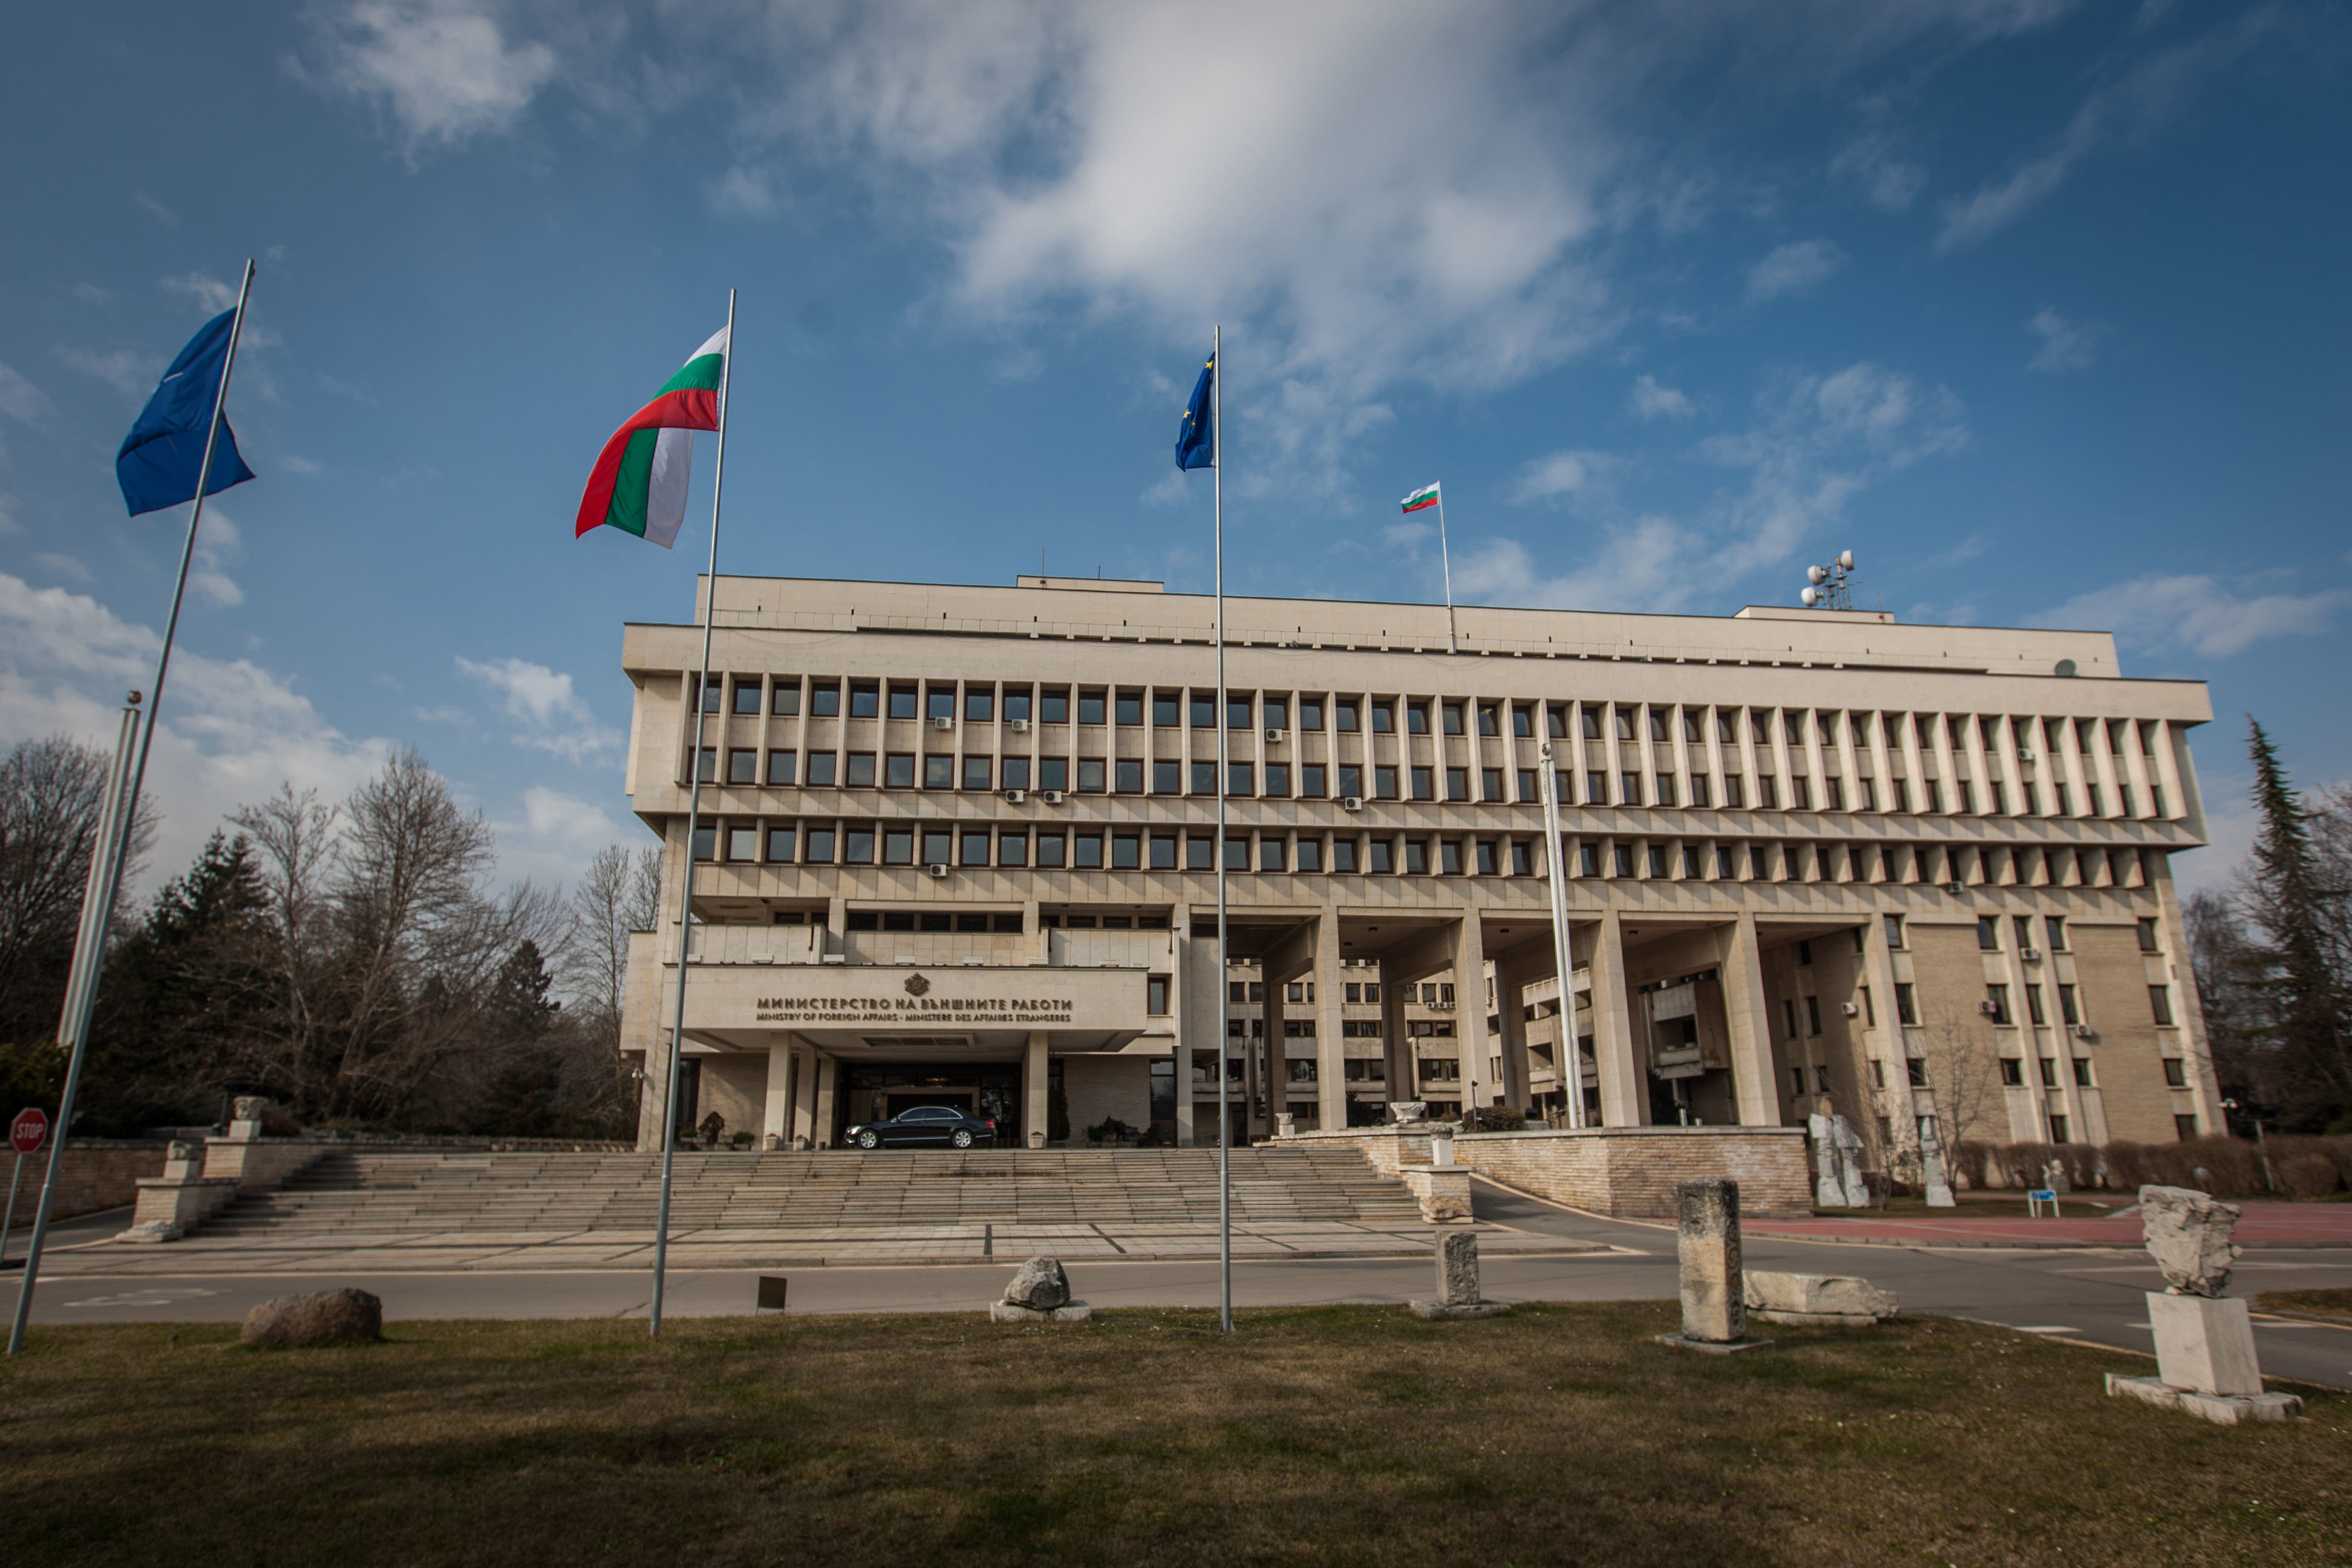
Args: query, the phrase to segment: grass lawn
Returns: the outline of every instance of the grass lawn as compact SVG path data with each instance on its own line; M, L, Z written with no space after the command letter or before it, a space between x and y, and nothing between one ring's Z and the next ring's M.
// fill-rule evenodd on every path
M2254 1304L2258 1310L2295 1311L2343 1315L2352 1315L2352 1289L2310 1289L2263 1292L2255 1298Z
M2352 1396L2305 1391L2311 1418L2295 1426L2224 1429L2103 1394L2100 1373L2150 1363L1945 1319L1900 1320L1872 1332L1779 1330L1781 1349L1727 1360L1678 1356L1648 1340L1675 1323L1669 1303L1525 1307L1500 1320L1429 1325L1391 1308L1252 1311L1230 1338L1200 1311L1122 1310L1069 1329L1002 1328L976 1316L677 1320L656 1346L639 1322L395 1322L385 1344L301 1352L247 1353L227 1326L43 1329L0 1379L0 1560L16 1563L957 1563L1705 1564L2343 1563L2352 1541Z

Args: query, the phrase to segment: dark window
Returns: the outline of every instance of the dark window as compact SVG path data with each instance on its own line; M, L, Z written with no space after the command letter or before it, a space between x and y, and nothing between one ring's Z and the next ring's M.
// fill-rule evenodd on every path
M968 721L985 722L992 719L993 709L992 690L983 688L967 689L964 703L964 717Z
M1517 773L1517 799L1522 802L1539 802L1541 798L1539 792L1540 785L1537 769L1518 769Z
M2145 952L2159 952L2158 921L2153 918L2144 917L2137 920L2139 950Z
M1208 691L1196 691L1192 694L1190 701L1190 723L1193 728L1209 729L1213 728L1215 701L1214 693Z
M951 685L934 685L927 693L927 716L932 720L946 719L952 721L954 717L954 691Z
M2009 1001L2008 987L2004 984L1988 984L1986 988L1987 1010L1989 1016L1996 1025L2006 1026L2012 1022Z
M1181 707L1178 694L1171 690L1155 690L1152 699L1152 721L1155 726L1171 727L1180 725L1181 719Z
M1152 791L1156 794L1177 794L1182 791L1182 763L1172 761L1156 761L1152 765Z
M1394 766L1382 764L1374 766L1374 795L1379 799L1396 799L1398 792L1398 778L1397 770Z
M1407 704L1407 729L1409 733L1422 734L1429 732L1429 710L1426 703L1413 702Z
M1244 730L1252 727L1253 699L1247 694L1235 694L1228 692L1226 704L1227 728L1231 730Z
M893 720L910 720L917 717L919 694L916 687L911 684L892 683L887 690L887 716Z
M1106 770L1104 760L1081 758L1077 763L1077 788L1080 793L1104 793L1106 784Z
M951 755L936 754L924 757L923 783L926 789L947 789L954 787L955 760Z
M967 829L961 834L961 861L967 866L985 866L989 863L990 834L984 829Z
M1106 715L1106 696L1101 690L1081 690L1078 700L1078 721L1081 724L1098 725L1104 723Z
M1439 840L1439 872L1443 875L1460 875L1463 869L1460 842L1453 839Z
M717 856L717 830L715 826L698 826L694 831L692 838L692 858L698 861L713 860Z
M1993 916L1979 916L1977 921L1977 931L1979 947L1981 951L2000 951L2000 923L1998 918Z
M887 865L908 865L913 863L915 831L910 827L891 827L883 832L884 860Z
M1502 802L1505 798L1502 769L1488 768L1481 770L1481 799L1486 802Z
M831 863L835 859L836 831L831 825L811 826L805 832L804 859L811 863Z
M1339 794L1343 796L1361 797L1363 793L1360 766L1353 764L1339 764L1338 770Z
M1289 767L1287 763L1267 763L1265 766L1265 795L1275 797L1286 797L1289 794Z
M1327 771L1324 763L1307 763L1300 766L1300 795L1308 798L1319 798L1327 794Z
M2186 1088L2185 1063L2181 1058L2168 1058L2163 1059L2163 1071L2166 1084L2172 1088Z
M772 752L769 754L768 783L772 785L793 785L795 782L797 752Z
M1393 708L1391 703L1384 700L1373 701L1370 706L1371 730L1373 733L1385 733L1393 732L1394 727Z
M1248 838L1239 836L1230 836L1224 841L1224 867L1228 871L1246 871L1248 868Z
M1393 869L1393 853L1391 842L1388 838L1375 837L1369 841L1367 869L1374 874L1388 874Z
M1099 834L1080 832L1072 836L1072 868L1082 869L1102 868L1103 838Z
M1926 1087L1927 1083L1925 1061L1919 1058L1906 1058L1907 1083L1913 1088Z
M1003 761L1001 779L1002 787L1008 789L1026 789L1029 785L1031 760L1025 757L1007 757Z
M1321 731L1324 727L1324 704L1320 698L1303 698L1298 699L1299 726L1303 731Z
M1057 832L1041 832L1037 835L1035 865L1041 868L1059 868L1065 865L1066 838L1063 833Z
M1003 716L1007 721L1026 721L1030 717L1032 699L1030 690L1024 687L1006 690L1003 700Z
M1465 733L1465 718L1463 707L1459 702L1446 702L1442 705L1443 732L1449 735L1461 735Z
M876 786L876 756L870 752L852 752L847 755L846 787L870 789Z
M1150 974L1147 980L1147 1013L1151 1016L1166 1016L1170 1011L1170 976L1162 974Z
M718 752L716 748L703 748L698 751L697 774L699 781L705 783L716 783L718 775Z
M1475 841L1474 863L1477 875L1489 876L1497 874L1497 862L1495 841L1481 839Z
M1195 871L1206 871L1213 869L1213 840L1206 837L1188 836L1185 841L1186 869Z
M1270 835L1260 837L1259 869L1263 871L1280 871L1286 869L1286 841L1278 836Z
M1288 730L1287 701L1280 698L1265 697L1261 700L1262 719L1265 727L1270 730Z
M1517 738L1531 738L1534 731L1534 721L1532 711L1528 704L1519 703L1512 707L1513 735Z
M992 759L984 756L967 756L962 763L962 787L967 790L985 791L992 787Z
M2047 916L2044 922L2050 950L2053 952L2063 952L2067 950L2066 918L2062 916Z
M1228 763L1227 792L1230 795L1248 795L1254 793L1253 785L1254 767L1250 763Z
M1579 875L1585 877L1598 877L1601 873L1600 847L1596 844L1586 842L1579 845Z
M1197 795L1214 795L1216 791L1215 763L1212 762L1195 762L1191 764L1191 783L1190 793Z
M1068 688L1046 688L1040 690L1040 721L1048 723L1067 723L1069 716Z
M790 863L795 858L796 842L796 828L791 825L769 828L767 838L767 860L775 863Z
M1428 767L1415 766L1410 770L1412 798L1416 800L1428 800L1433 798L1433 770Z
M1139 726L1143 721L1143 698L1141 692L1122 690L1116 695L1115 720L1120 726Z
M1360 729L1358 703L1352 699L1339 699L1334 700L1335 727L1339 731L1351 732Z
M869 826L847 828L844 836L844 862L849 864L873 864L875 853L875 832Z
M1333 838L1331 864L1334 873L1354 873L1358 868L1358 840L1351 837L1340 836Z
M2005 1057L2000 1059L2000 1078L2003 1084L2010 1087L2021 1087L2024 1082L2022 1060Z
M761 710L760 681L756 679L736 681L733 689L732 712L740 715L758 715Z
M1322 868L1321 839L1312 836L1303 836L1298 838L1297 846L1297 869L1303 873L1321 872Z
M755 784L758 781L758 753L751 750L733 750L729 754L728 781L730 784Z
M1469 800L1468 769L1450 766L1446 771L1446 798L1450 801L1465 801Z
M1621 878L1631 878L1633 874L1633 847L1630 844L1619 843L1612 846L1612 857L1614 874Z
M886 756L884 779L886 787L896 789L913 787L916 774L915 757L909 753L890 753Z
M1906 1026L1916 1026L1919 1021L1916 1003L1916 991L1913 984L1898 982L1895 986L1898 1021Z
M1150 868L1156 869L1175 869L1178 863L1178 838L1172 835L1153 835L1150 839Z
M952 834L949 828L925 828L922 834L921 860L928 865L951 865L953 858L951 854Z
M999 833L998 839L999 861L1000 866L1015 867L1026 865L1028 858L1028 836L1025 831L1005 830Z
M1134 834L1115 834L1112 837L1112 869L1139 869L1141 843L1139 837Z
M1884 916L1884 927L1887 943L1890 948L1898 949L1905 947L1904 916L1893 914Z
M2070 1027L2081 1022L2075 984L2062 984L2057 986L2061 1022Z
M1136 758L1117 761L1115 772L1115 784L1118 793L1128 794L1141 793L1143 788L1143 763Z
M801 684L798 677L777 677L772 690L772 713L782 716L794 716L800 712Z
M2149 985L2148 992L2153 1020L2158 1026L2171 1026L2174 1021L2169 997L2168 985Z
M1513 840L1510 847L1511 875L1525 876L1533 875L1533 859L1532 846L1525 840Z

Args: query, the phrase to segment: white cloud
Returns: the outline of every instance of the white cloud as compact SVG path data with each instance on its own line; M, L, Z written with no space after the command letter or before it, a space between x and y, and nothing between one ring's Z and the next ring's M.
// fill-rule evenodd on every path
M730 168L709 187L709 201L714 211L724 216L756 217L771 216L778 206L771 175L765 171L738 165Z
M460 657L456 659L457 669L498 693L506 714L520 724L510 733L515 743L547 752L580 765L617 756L623 740L618 731L602 721L574 690L571 676L541 664L512 658L479 663Z
M2083 594L2032 619L2032 625L2113 631L2119 641L2150 650L2180 649L2212 658L2230 656L2267 637L2317 634L2326 627L2334 612L2352 596L2341 589L2305 594L2260 590L2265 581L2243 582L2235 588L2210 574L2151 574Z
M534 42L509 47L499 22L460 0L362 0L321 26L320 78L326 86L374 104L392 118L409 153L426 143L450 144L510 125L556 71L556 55L547 45Z
M134 350L123 349L103 353L76 349L60 350L59 359L69 368L92 375L127 395L143 397L152 392L166 366L166 362L158 356Z
M288 471L302 476L315 476L323 472L322 465L313 459L296 455L288 455L280 458L281 467Z
M45 552L33 555L33 563L52 576L85 584L94 580L91 570L78 558L58 552Z
M236 307L239 288L204 272L193 270L187 273L163 278L160 285L169 291L184 295L191 300L209 317Z
M1759 422L1748 430L1708 437L1696 448L1703 461L1747 474L1747 485L1687 520L1653 513L1607 524L1598 554L1552 575L1525 544L1507 537L1492 538L1468 552L1454 576L1465 595L1540 606L1678 611L1737 584L1749 573L1788 561L1801 545L1844 523L1846 503L1870 486L1930 457L1957 451L1969 439L1963 409L1953 394L1864 362L1827 375L1798 376L1776 384L1758 400ZM1575 469L1562 463L1553 477L1589 479L1590 454L1559 454L1530 468L1523 490L1561 457L1582 459Z
M41 419L51 412L50 401L37 386L16 371L0 363L0 414L28 423Z
M241 549L241 534L236 524L220 510L217 500L208 501L202 529L199 532L189 585L216 606L230 607L243 603L242 588L226 574L226 563L230 555Z
M1435 537L1437 531L1433 525L1419 521L1401 521L1387 525L1382 531L1383 542L1393 548L1407 549L1416 547L1424 541Z
M146 876L151 882L181 870L227 811L273 793L282 780L337 799L378 765L390 745L383 740L354 741L330 726L287 679L246 660L222 661L196 652L184 644L175 650L145 790L163 816L156 857ZM60 588L35 589L16 576L0 572L0 747L60 731L112 751L124 690L151 688L160 638L147 626L123 621L90 597Z
M2054 310L2043 309L2027 322L2028 330L2041 340L2040 346L2027 364L2030 370L2050 374L2087 369L2094 359L2093 331L2089 327L2069 322Z
M1865 128L1834 155L1829 167L1832 176L1852 181L1861 186L1867 201L1885 213L1902 213L1909 209L1925 185L1927 176L1924 166L1898 156L1888 125L1891 105L1882 98L1864 105Z
M1752 301L1761 301L1808 290L1842 268L1846 258L1840 247L1826 239L1814 239L1781 245L1753 264L1747 274L1747 296Z
M1583 496L1591 491L1616 461L1610 455L1589 450L1572 449L1553 452L1528 463L1507 497L1513 503L1555 502L1566 498Z
M2113 140L2146 137L2178 115L2209 78L2263 40L2278 21L2272 10L2261 7L2186 43L2143 59L2117 78L2094 87L2064 130L2042 152L2018 164L2005 178L1989 182L1970 195L1947 202L1935 247L1942 253L1976 245L2013 222L2058 190L2078 163Z
M1680 390L1662 384L1653 375L1643 374L1636 378L1631 395L1630 405L1636 416L1646 421L1660 418L1683 419L1690 417L1695 412L1694 405L1688 396Z

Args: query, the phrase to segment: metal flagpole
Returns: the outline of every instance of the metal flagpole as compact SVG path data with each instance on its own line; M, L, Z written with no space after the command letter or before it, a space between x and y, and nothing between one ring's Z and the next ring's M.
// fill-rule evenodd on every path
M69 1055L47 1170L37 1205L8 1348L12 1356L21 1349L71 1120L72 1106L86 1055L87 1036L114 900L131 836L131 830L161 710L162 700L231 381L256 268L250 257L244 269L229 341L209 423L181 561L153 684L149 693L143 735L136 735L135 759L131 752L139 699L133 695L126 712L112 787L123 790L119 808L100 817L105 830L97 843L60 1028L59 1044Z
M1215 720L1218 739L1216 858L1217 918L1217 986L1215 1068L1218 1082L1221 1330L1230 1332L1233 1329L1230 1211L1230 1152L1231 1134L1225 1026L1228 963L1226 841L1230 729L1227 714L1222 510L1222 350L1220 324L1213 330L1211 433L1214 532L1217 709Z
M1545 740L1538 750L1543 772L1542 801L1544 805L1549 879L1549 893L1559 989L1559 1041L1555 1049L1571 1129L1581 1130L1587 1125L1583 1094L1581 1054L1574 1027L1573 998L1558 775L1551 742Z
M1454 605L1451 588L1450 567L1450 551L1448 547L1441 482L1438 488L1438 509L1440 515L1441 539L1441 555L1448 615L1449 640L1449 652L1459 652Z
M732 333L736 310L736 291L730 288L718 409L717 454L714 465L712 517L703 622L700 671L693 697L695 721L689 762L689 806L680 903L677 993L668 1059L661 1142L662 1160L652 1292L649 1306L649 1334L656 1339L660 1331L666 1275L667 1232L671 1207L678 1079L681 1063L696 841L698 826L698 801L717 586L716 567L733 347Z

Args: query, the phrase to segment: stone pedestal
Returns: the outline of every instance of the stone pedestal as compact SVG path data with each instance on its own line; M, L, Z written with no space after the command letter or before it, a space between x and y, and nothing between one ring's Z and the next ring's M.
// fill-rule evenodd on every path
M1417 1316L1432 1320L1475 1318L1496 1315L1507 1310L1504 1303L1486 1301L1482 1297L1476 1234L1463 1232L1439 1236L1435 1249L1437 1295L1433 1300L1411 1301L1410 1308Z
M1683 1327L1679 1334L1660 1336L1661 1342L1678 1349L1723 1355L1767 1346L1773 1342L1748 1338L1738 1215L1738 1182L1721 1178L1695 1178L1680 1183L1677 1244Z
M1072 1298L1066 1270L1057 1258L1041 1255L1026 1260L1017 1271L1000 1300L991 1305L990 1314L993 1321L1018 1323L1070 1323L1086 1321L1091 1315L1087 1303Z
M1473 1218L1469 1167L1404 1166L1400 1169L1399 1175L1415 1197L1423 1221L1431 1223L1465 1222Z
M2172 1387L2160 1378L2130 1378L2109 1373L2105 1379L2106 1392L2112 1396L2135 1398L2162 1408L2182 1412L2221 1425L2288 1421L2299 1418L2304 1412L2301 1397L2284 1393L2263 1393L2252 1395L2217 1395Z
M2172 1387L2207 1394L2252 1395L2263 1392L2247 1304L2242 1300L2157 1293L2147 1296L2161 1380Z
M1894 1293L1873 1288L1867 1280L1851 1277L1830 1277L1771 1271L1748 1271L1744 1274L1744 1302L1751 1318L1786 1326L1868 1327L1895 1315L1898 1304Z
M238 1186L234 1178L201 1175L205 1158L204 1146L193 1142L175 1141L169 1145L163 1176L140 1179L132 1226L114 1237L115 1241L136 1244L172 1243L183 1238L188 1227L232 1200Z

